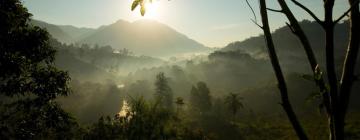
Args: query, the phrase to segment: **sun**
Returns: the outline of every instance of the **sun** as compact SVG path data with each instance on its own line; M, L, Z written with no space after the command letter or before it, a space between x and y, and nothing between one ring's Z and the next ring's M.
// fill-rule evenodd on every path
M157 2L154 2L150 3L146 3L145 6L146 10L146 14L143 16L146 18L153 19L157 19L159 15L159 3Z

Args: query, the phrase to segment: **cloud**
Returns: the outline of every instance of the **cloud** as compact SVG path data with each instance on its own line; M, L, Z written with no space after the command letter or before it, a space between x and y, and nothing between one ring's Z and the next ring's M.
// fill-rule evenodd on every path
M215 31L222 30L228 30L236 28L238 28L242 25L238 24L224 24L226 25L221 25L212 27L211 30Z

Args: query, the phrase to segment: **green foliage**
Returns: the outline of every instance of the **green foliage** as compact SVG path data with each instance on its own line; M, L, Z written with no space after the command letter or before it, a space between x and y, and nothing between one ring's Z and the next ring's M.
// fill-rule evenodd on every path
M144 16L146 12L146 4L147 2L152 3L152 0L134 0L132 4L131 9L132 11L136 9L136 7L140 6L140 12L142 16Z
M271 110L269 114L263 114L247 113L245 109L240 112L239 108L243 106L239 95L231 93L225 97L226 105L223 102L225 98L221 94L229 92L215 92L218 98L213 99L210 94L210 90L205 82L199 82L191 89L189 105L185 107L186 97L173 100L173 92L182 92L191 88L191 82L203 78L214 89L220 91L230 91L239 90L250 85L255 86L249 94L258 93L245 98L254 104L272 103L271 91L276 91L275 86L268 87L258 83L259 79L267 81L266 72L267 66L261 55L262 51L250 53L238 50L225 52L215 52L208 56L209 61L196 64L188 63L185 69L175 66L150 69L157 72L170 69L171 75L177 78L175 82L171 81L161 72L156 77L155 83L157 102L152 103L143 98L129 99L130 109L125 116L103 117L95 124L84 130L79 126L72 116L65 112L54 100L61 96L67 96L70 92L68 84L70 77L66 72L57 69L54 64L56 49L60 52L59 56L72 61L61 61L65 63L71 63L75 60L80 60L93 66L103 68L109 72L116 72L120 66L127 67L126 63L133 63L143 61L149 57L134 57L129 50L115 50L109 46L65 45L55 41L50 42L48 33L44 30L28 24L30 15L18 0L1 0L0 5L0 125L0 139L98 139L151 140L166 139L178 140L237 139L294 139L296 136L283 114L278 115L273 106L265 108ZM88 105L81 100L93 100L93 104L88 106L92 111L78 114L95 116L101 112L105 114L117 111L119 106L110 103L120 102L122 91L113 83L74 83L76 94L72 100L62 102L63 107L85 109L80 107ZM316 115L300 116L312 139L322 139L326 138L324 130L326 126L324 122L319 121ZM346 130L348 139L359 139L359 116L352 116L348 120ZM147 81L134 78L137 82L126 87L129 93L138 92L142 94L148 94L149 85ZM134 0L131 9L135 10L139 5L142 16L146 13L145 3L152 0ZM228 121L229 116L225 113L227 108L235 115L241 113L242 118L233 123ZM304 93L303 88L308 88L299 82L294 82L296 87L290 87L298 93ZM304 76L305 79L318 80L322 73L316 69L314 76ZM185 106L180 113L173 113L173 102L179 107ZM294 98L299 102L304 101L298 97L303 97L297 94ZM320 97L321 93L317 93L310 97ZM172 90L173 85L179 85L176 90ZM81 67L80 72L84 72L87 68ZM259 119L259 115L267 119L265 120ZM282 35L278 38L288 37L288 35ZM292 52L282 54L291 54L296 51ZM148 68L142 71L150 71ZM293 78L287 81L295 81ZM148 77L154 79L153 75ZM244 46L254 46L245 44ZM191 76L186 72L191 72ZM188 77L193 77L189 81ZM263 94L260 99L259 94ZM262 41L253 41L257 43Z
M178 116L178 118L180 114L179 114L185 104L184 99L181 97L177 97L175 102L177 107L176 110L176 112Z
M119 107L121 106L124 96L124 91L118 88L115 84L110 82L106 83L82 82L77 81L72 79L71 85L70 83L73 92L74 93L64 98L60 98L57 100L61 105L61 107L70 113L75 117L80 124L89 124L97 122L101 116L106 116L115 114L119 112Z
M126 48L118 49L114 49L113 47L105 45L106 46L95 45L81 44L72 44L68 45L64 44L52 39L50 41L51 45L58 51L55 62L57 66L67 70L71 73L72 78L83 81L103 81L107 79L116 79L112 76L109 76L103 73L118 75L124 76L139 69L144 68L150 67L157 66L163 63L163 61L159 59L147 56L137 56L132 52Z
M228 108L232 113L235 116L238 111L238 109L242 108L244 107L241 101L240 100L244 99L240 97L239 98L239 94L232 93L228 93L230 94L225 98L225 103L226 103Z
M174 109L173 108L173 93L171 87L169 86L167 77L164 76L166 75L162 72L160 72L156 77L155 85L156 89L156 91L155 96L157 101L159 102L161 106L170 110Z
M113 119L109 117L100 119L97 124L94 124L89 130L84 139L111 139L134 140L159 140L161 139L166 140L173 139L186 140L190 140L207 139L201 131L196 130L192 130L180 124L179 121L174 119L175 118L174 114L170 111L160 107L158 103L152 103L146 102L142 97L137 99L130 99L130 111L124 116L117 115Z
M178 97L177 96L176 101L175 103L179 106L183 106L185 103L184 104L184 99L182 97Z
M52 63L54 60L56 50L49 45L48 33L42 29L28 25L30 15L18 0L10 0L8 1L1 1L0 6L1 19L0 50L0 93L4 95L12 97L16 95L34 94L45 101L48 101L57 97L57 96L68 95L69 91L67 84L69 77L67 73L56 69Z
M205 113L210 111L212 107L212 103L211 98L210 91L205 82L199 82L198 81L197 86L193 86L190 93L190 100L191 108L195 110L193 111L200 113L200 114Z
M49 35L46 31L37 27L29 26L29 22L31 14L24 8L19 0L7 0L5 1L0 1L0 90L0 94L3 98L0 101L2 101L0 113L0 128L2 129L0 137L6 139L57 139L69 137L73 137L78 128L76 123L71 116L62 110L53 100L60 96L69 96L70 90L68 83L70 79L67 73L56 68L53 64L56 50L49 45Z
M76 121L67 113L62 110L58 104L53 102L41 104L40 101L31 99L23 99L4 106L4 110L1 111L0 119L1 121L0 126L1 130L2 130L0 134L2 138L9 139L7 138L16 139L70 139L78 137L81 137L81 130Z
M309 81L314 81L314 76L313 75L305 74L301 76L303 77L302 78Z

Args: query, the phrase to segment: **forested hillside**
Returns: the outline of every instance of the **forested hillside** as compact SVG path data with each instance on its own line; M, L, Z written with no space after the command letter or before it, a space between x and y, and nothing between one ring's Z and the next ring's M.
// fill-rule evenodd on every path
M78 25L58 25L54 23L68 23L62 21L64 17L71 16L64 9L56 16L43 12L54 24L35 19L28 10L20 0L0 0L0 140L40 139L129 140L271 140L307 139L356 140L360 139L360 81L360 60L353 48L359 34L354 16L359 8L357 2L349 11L349 18L345 20L347 13L337 20L328 19L324 22L305 20L298 22L293 17L284 0L278 0L282 10L269 9L265 4L271 1L259 0L260 9L253 9L250 1L244 1L254 15L254 23L258 24L256 10L260 10L262 34L239 41L233 42L222 48L209 48L168 25L155 20L141 19L148 14L156 18L156 1L146 0L132 0L127 10L140 11L138 19L134 17L105 24L97 28L77 27L82 21L72 18ZM227 5L227 8L212 14L211 19L221 15L222 20L207 25L206 16L196 17L208 12L205 7L212 3L217 9L222 3L208 0L195 12L188 9L174 9L179 13L171 18L177 18L191 13L188 22L201 24L190 28L192 32L218 33L233 32L238 28L247 31L241 24L233 24L232 12L227 11L234 5ZM271 32L266 11L285 13L290 23ZM102 11L97 9L96 14L87 15L89 9L81 9L78 1L71 1L80 13L86 15L98 25L103 17L99 16ZM42 1L41 6L35 1L28 1L30 8L59 8L70 5L45 5L50 1ZM80 5L86 7L99 5L107 2L96 3L89 1ZM308 38L310 48L306 48L306 41L298 39L305 36ZM179 18L167 24L183 23ZM334 24L334 35L331 31L329 22ZM159 19L168 17L164 15L157 15ZM111 15L120 14L112 11ZM302 29L306 35L301 36ZM123 0L116 4L124 4ZM228 17L231 21L224 22ZM344 92L350 96L345 97Z

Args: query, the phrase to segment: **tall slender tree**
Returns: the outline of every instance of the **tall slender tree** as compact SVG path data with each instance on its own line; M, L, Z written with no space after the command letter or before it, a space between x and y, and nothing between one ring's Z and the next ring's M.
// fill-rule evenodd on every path
M342 15L338 18L334 20L333 15L333 8L336 0L324 0L324 7L325 19L322 21L309 9L296 0L291 1L298 6L303 9L318 22L325 31L326 43L325 41L326 55L326 70L329 84L330 88L329 94L330 98L329 104L330 108L330 115L328 111L328 113L331 117L330 125L332 134L330 139L339 140L344 139L344 134L345 118L349 102L349 98L354 79L354 73L359 47L359 25L360 21L359 6L359 0L349 0L349 9ZM349 43L344 62L344 65L340 82L338 80L336 73L336 69L334 55L334 29L335 25L350 13L350 36Z
M156 86L156 99L163 107L168 109L173 110L173 93L171 88L168 83L168 79L163 72L160 72L156 77L155 88Z
M298 21L290 9L285 1L286 0L278 0L278 2L281 8L281 10L276 10L268 8L267 9L271 11L278 12L285 14L290 23L291 24L287 24L293 33L294 34L298 37L304 49L308 59L310 65L313 72L314 78L315 83L319 86L319 90L322 95L323 101L324 106L325 106L328 118L330 123L329 130L332 131L333 127L332 123L333 119L332 113L330 107L330 98L329 93L326 87L326 84L323 78L322 71L314 53L311 45L308 39L308 38L300 25Z
M259 0L260 2L260 11L262 22L262 27L261 27L264 33L265 38L269 56L278 82L278 86L280 91L281 99L282 103L281 104L287 115L297 135L300 139L304 140L308 139L306 134L305 134L304 130L299 121L297 117L289 100L288 93L287 85L280 65L274 45L272 37L270 30L268 19L267 9L266 2L265 0Z

